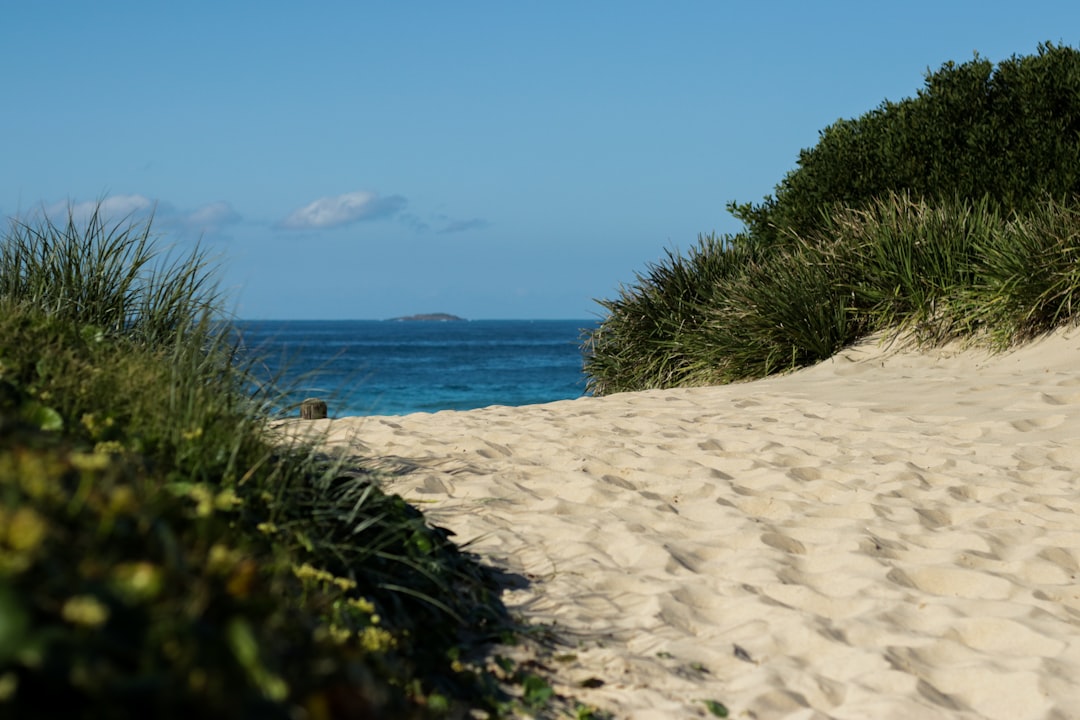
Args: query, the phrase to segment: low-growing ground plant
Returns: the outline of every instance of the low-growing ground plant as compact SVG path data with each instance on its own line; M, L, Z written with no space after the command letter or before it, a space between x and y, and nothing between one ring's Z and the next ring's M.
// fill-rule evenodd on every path
M200 251L174 259L158 254L147 224L109 224L96 213L88 223L15 222L0 247L0 717L312 718L461 716L472 708L497 716L515 705L485 661L486 643L514 636L517 628L500 601L497 577L399 497L383 493L374 475L350 471L309 444L286 444L273 438L267 409L281 404L271 385L251 383Z

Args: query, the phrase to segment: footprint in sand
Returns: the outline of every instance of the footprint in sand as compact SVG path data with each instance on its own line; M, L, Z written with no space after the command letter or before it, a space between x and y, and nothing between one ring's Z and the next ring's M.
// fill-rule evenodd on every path
M899 585L916 589L923 592L938 596L985 600L1001 600L1009 598L1014 586L1009 580L986 573L952 567L938 566L928 566L906 569L895 568L886 575L887 579Z
M513 453L508 447L494 443L485 440L484 443L491 449L486 449L482 448L476 451L478 455L487 459L495 459L499 457L512 457Z
M773 532L767 532L762 534L760 539L764 544L790 554L805 555L807 551L805 545L799 541L788 536Z
M1009 423L1015 429L1021 432L1029 432L1035 430L1040 430L1051 429L1059 426L1066 421L1066 416L1058 414L1042 417L1016 420Z
M1023 657L1054 657L1067 647L1067 643L1040 633L1025 625L1006 618L985 617L987 618L961 618L956 621L946 635L971 648L993 655L1009 655Z

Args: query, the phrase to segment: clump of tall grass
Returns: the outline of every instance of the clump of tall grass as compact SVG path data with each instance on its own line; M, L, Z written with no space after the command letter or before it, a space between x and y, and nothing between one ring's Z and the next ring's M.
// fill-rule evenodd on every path
M1023 212L1003 213L998 205L985 201L930 202L892 193L861 208L833 207L824 213L822 225L807 237L793 236L765 251L743 236L702 243L685 258L673 255L623 291L618 301L601 301L609 314L585 341L587 374L594 393L746 380L823 360L854 340L873 332L903 334L920 344L937 344L960 338L1000 349L1076 320L1080 306L1080 210L1075 203L1046 199Z
M87 225L15 222L0 251L0 715L47 717L128 717L266 717L439 716L471 706L497 711L503 698L491 675L467 658L471 649L509 627L492 575L400 498L383 493L371 476L348 472L310 446L274 443L265 410L277 403L271 387L252 397L247 367L237 361L233 337L222 329L219 298L200 251L173 261L156 253L147 224L107 225L97 213Z
M637 275L637 283L621 288L618 298L599 301L608 313L600 325L585 337L586 365L590 391L598 395L632 389L662 388L680 385L707 384L715 381L714 363L702 355L708 344L708 321L716 303L719 289L762 256L758 247L738 237L710 235L700 237L684 256L669 252L663 262L648 266L646 273Z
M826 214L824 227L815 234L811 244L827 254L836 268L837 285L849 292L851 309L863 318L862 324L870 329L912 334L918 342L929 344L946 341L973 332L972 319L964 304L978 301L970 294L977 284L975 261L979 248L1006 227L999 211L986 201L937 204L913 200L906 194L893 194L875 200L863 209L837 208Z
M128 218L112 223L102 215L100 203L83 223L70 207L65 222L59 224L44 213L35 220L12 219L0 250L0 297L24 303L56 319L151 343L169 341L175 333L220 307L220 299L207 256L198 246L187 255L173 256L160 252L151 232L152 218L141 223Z
M1031 212L1014 216L1002 232L993 234L976 243L977 293L969 312L986 330L993 346L1001 348L1036 336L1059 326L1076 322L1080 315L1080 205L1048 199Z
M598 395L621 391L724 383L753 378L826 358L856 336L856 319L850 314L847 300L837 284L836 269L816 248L799 242L776 252L744 236L711 236L700 240L686 258L670 253L664 262L651 266L634 286L624 287L616 301L600 301L609 313L584 340L589 390Z
M749 263L718 292L717 301L708 316L707 350L719 382L730 382L751 379L813 363L828 357L858 336L860 322L850 306L848 295L839 282L838 268L818 249L804 243L794 243L780 252L771 254L758 262Z
M1002 349L1076 320L1075 296L1080 283L1080 211L1075 204L1047 198L1025 211L1007 214L985 200L933 204L927 201L913 201L906 195L894 195L879 199L863 210L840 208L829 214L827 226L816 238L818 247L830 247L856 312L863 316L867 328L908 334L919 344L932 345L958 339Z

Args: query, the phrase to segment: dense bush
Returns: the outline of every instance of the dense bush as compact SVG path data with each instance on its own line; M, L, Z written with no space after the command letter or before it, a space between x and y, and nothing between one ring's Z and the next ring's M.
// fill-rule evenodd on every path
M823 214L823 224L806 238L797 238L766 253L737 238L701 243L687 258L671 255L615 301L603 301L611 314L586 339L586 370L594 394L640 389L720 383L756 378L820 361L863 335L874 332L905 333L922 344L964 339L1001 349L1080 318L1080 208L1047 200L1022 213L1003 214L989 201L930 202L892 194L858 209L837 207ZM726 274L693 275L693 269L723 267ZM682 296L695 298L693 304L679 304Z
M839 121L821 131L817 145L800 153L797 165L762 204L729 205L755 238L774 242L811 232L822 223L824 209L837 205L860 207L891 192L936 202L960 199L988 199L1005 211L1026 210L1048 197L1062 199L1080 194L1080 50L1046 43L1032 56L1014 56L996 65L978 56L962 64L949 62L927 76L916 97L885 103L859 118Z
M703 238L685 257L672 254L622 289L617 299L599 301L608 313L584 341L589 388L595 393L724 382L757 377L821 360L862 335L875 330L909 331L922 343L971 336L1001 347L1076 318L1079 285L1077 200L1080 196L1080 51L1045 43L1034 56L1010 58L996 66L978 56L961 66L950 62L926 77L926 87L914 98L885 103L860 118L840 121L823 130L816 146L800 153L798 165L763 203L728 206L747 226L739 235Z
M276 398L249 395L249 380L217 315L216 296L199 252L174 261L156 254L147 226L107 225L96 216L87 224L15 223L0 247L0 717L311 717L438 717L470 706L498 710L503 696L492 674L468 653L510 627L493 576L400 498L384 494L370 475L346 471L311 447L274 441L265 411Z

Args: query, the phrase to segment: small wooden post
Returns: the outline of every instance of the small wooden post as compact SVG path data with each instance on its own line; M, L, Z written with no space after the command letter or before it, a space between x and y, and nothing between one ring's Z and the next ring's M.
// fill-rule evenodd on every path
M303 401L300 409L301 419L309 420L322 419L327 418L327 402L316 398L308 398Z

